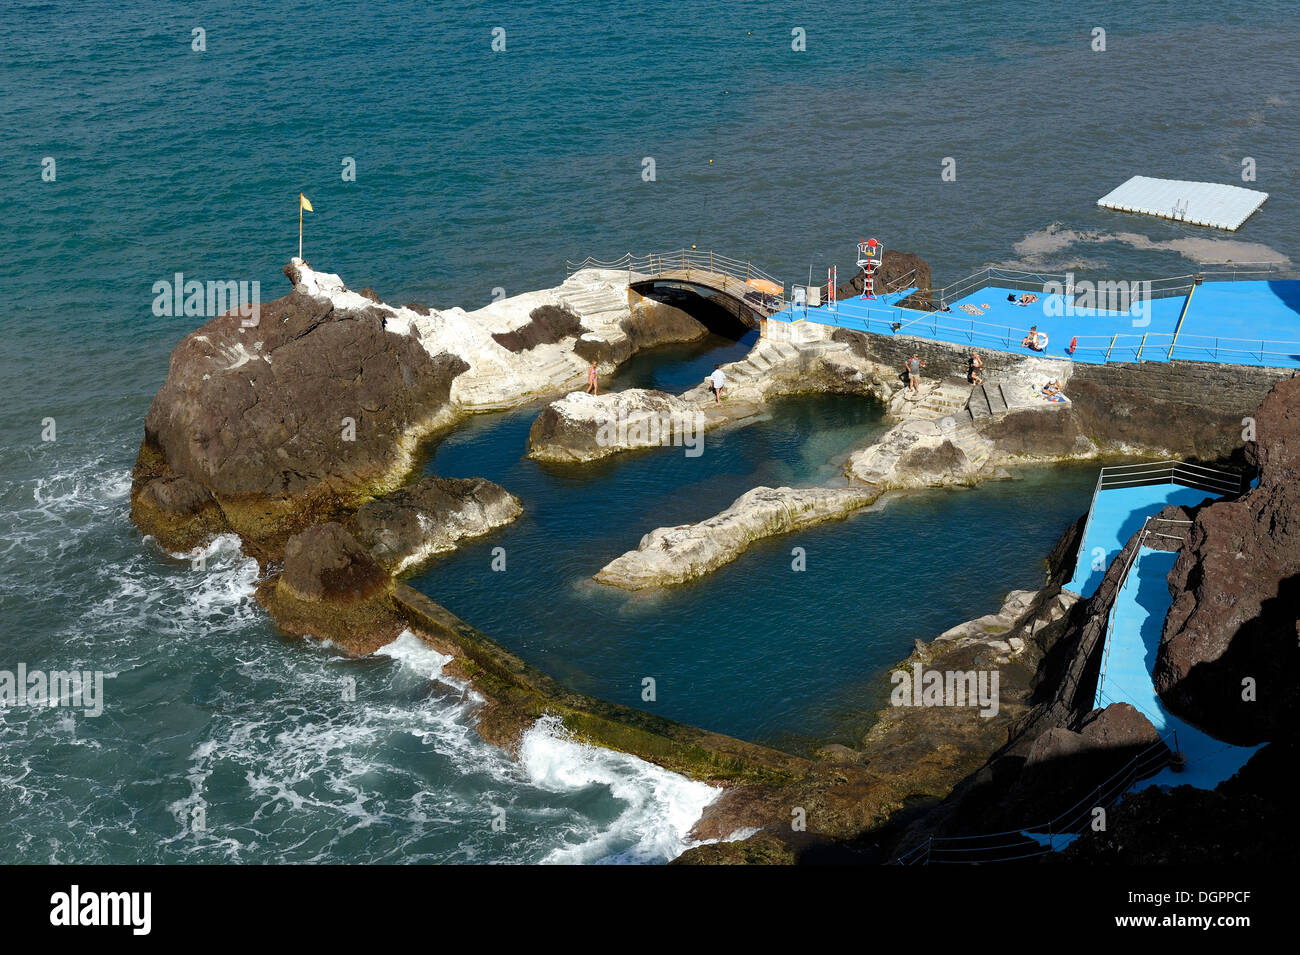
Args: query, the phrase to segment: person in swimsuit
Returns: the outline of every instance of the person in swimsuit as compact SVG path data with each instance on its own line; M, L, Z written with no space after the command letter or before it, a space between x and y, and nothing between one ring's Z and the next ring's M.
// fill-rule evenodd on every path
M971 354L970 363L969 379L972 385L977 386L983 384L984 380L980 374L984 363L977 352Z
M595 362L590 362L587 375L588 385L585 393L598 394L598 389L597 366Z
M1045 348L1046 342L1046 335L1037 331L1036 325L1030 327L1029 334L1022 341L1022 346L1037 351L1041 351Z

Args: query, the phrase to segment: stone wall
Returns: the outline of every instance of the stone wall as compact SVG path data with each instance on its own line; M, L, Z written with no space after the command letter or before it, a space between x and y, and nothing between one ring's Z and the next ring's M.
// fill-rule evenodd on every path
M875 362L902 370L907 359L915 352L925 363L925 377L966 381L971 351L978 351L984 362L983 375L987 381L995 381L997 376L1013 369L1022 369L1026 364L1043 366L1044 378L1061 377L1063 381L1072 363L1061 360L1051 360L950 344L913 336L866 333L836 328L830 336L833 341L849 343L859 355Z
M1118 452L1165 451L1172 455L1210 460L1240 457L1244 447L1243 424L1277 381L1295 376L1292 370L1189 361L1092 364L981 350L985 380L995 384L1000 377L1029 370L1041 373L1042 378L1060 377L1070 400L1071 427L1105 450ZM837 329L830 332L831 340L849 343L858 355L902 372L907 358L915 352L926 364L924 374L930 378L965 380L971 348L904 335L896 336Z

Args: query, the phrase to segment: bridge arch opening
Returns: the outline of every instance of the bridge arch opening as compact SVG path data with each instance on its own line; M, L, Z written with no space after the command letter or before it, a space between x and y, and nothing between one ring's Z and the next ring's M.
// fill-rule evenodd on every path
M731 295L708 287L677 280L650 279L629 284L630 297L634 302L639 298L677 309L699 322L711 333L738 341L749 332L759 329L761 314Z

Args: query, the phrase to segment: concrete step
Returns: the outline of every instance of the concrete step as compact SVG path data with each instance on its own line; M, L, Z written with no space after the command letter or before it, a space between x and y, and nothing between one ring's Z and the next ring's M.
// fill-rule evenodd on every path
M620 291L597 289L596 290L564 291L557 293L557 297L572 310L582 315L596 316L604 313L627 312L627 299Z
M991 444L976 430L968 417L953 417L950 425L943 424L949 419L941 419L940 429L946 439L963 452L975 468L982 468L991 456Z
M1010 409L1004 393L1002 389L1002 385L998 383L990 390L987 385L984 388L990 408L992 414L996 416L1005 413Z
M986 383L972 389L967 407L971 418L977 420L995 418L1009 411L1009 406L1000 383L991 384Z
M776 361L784 362L795 358L799 353L799 349L791 345L785 343L773 341L769 341L767 347L769 351L774 357Z

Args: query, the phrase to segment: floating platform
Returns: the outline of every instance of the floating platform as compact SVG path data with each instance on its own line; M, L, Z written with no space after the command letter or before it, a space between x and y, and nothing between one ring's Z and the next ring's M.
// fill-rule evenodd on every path
M1236 186L1205 182L1161 179L1142 176L1136 175L1097 201L1099 206L1118 211L1150 215L1235 232L1268 198L1267 193Z

